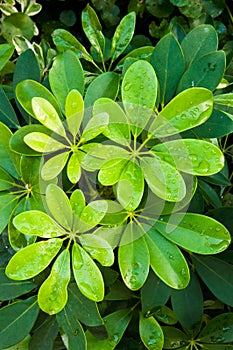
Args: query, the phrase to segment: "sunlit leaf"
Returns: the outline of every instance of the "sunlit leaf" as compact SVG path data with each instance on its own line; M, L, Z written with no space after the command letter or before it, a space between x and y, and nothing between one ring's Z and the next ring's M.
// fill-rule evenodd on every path
M74 138L75 138L80 128L84 113L84 102L82 96L78 90L72 89L68 94L66 98L65 105L65 114L68 127L69 130L72 134Z
M24 141L27 145L33 149L38 152L47 153L53 152L67 148L68 147L64 144L59 142L54 139L46 134L39 132L33 132L24 136Z
M111 266L114 262L114 254L112 249L108 242L102 238L92 234L84 234L79 236L80 243L81 243L83 248L90 254L92 258L98 261L101 265L106 266Z
M59 175L65 166L67 162L69 156L69 152L63 152L53 156L43 164L41 171L41 176L43 180L48 181L52 180L53 179L58 175Z

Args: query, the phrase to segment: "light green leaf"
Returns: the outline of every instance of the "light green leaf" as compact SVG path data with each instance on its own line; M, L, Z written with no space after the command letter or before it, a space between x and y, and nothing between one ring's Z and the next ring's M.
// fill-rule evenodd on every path
M0 349L6 349L6 348L16 344L22 340L28 335L32 328L37 318L39 312L39 308L37 304L36 298L34 296L28 299L16 301L4 307L0 311L0 336L1 340Z
M69 250L65 249L60 254L55 261L52 267L51 272L47 279L43 283L40 288L38 294L38 303L41 309L45 312L51 315L60 312L65 306L67 302L68 298L67 286L70 280L70 254Z
M74 213L77 217L81 217L80 216L85 207L85 199L84 195L82 191L78 189L77 189L73 191L70 197L70 202L72 209Z
M108 242L102 238L92 234L86 234L86 233L79 236L80 243L81 243L83 248L90 254L92 258L98 261L101 265L106 266L111 266L114 262L114 254L112 249Z
M107 113L109 117L109 123L103 131L103 134L110 139L125 146L129 145L131 140L130 133L130 127L128 121L124 112L120 105L114 101L108 98L99 98L94 104L93 111L93 115L103 113Z
M116 67L116 69L118 69L122 70L123 65L126 59L129 58L143 59L149 62L151 58L151 56L154 50L154 47L152 46L144 46L135 49L131 51L125 56L120 60Z
M9 60L13 54L15 49L14 45L10 43L4 43L0 45L0 72L2 69L6 64Z
M212 91L219 85L223 76L225 69L225 55L224 51L218 51L214 52L208 53L202 56L193 62L189 67L182 77L179 83L178 90L176 91L180 92L191 87L198 86L206 88Z
M54 132L64 137L66 137L66 133L64 127L60 118L55 109L52 105L50 105L52 104L43 98L39 97L36 97L32 98L32 108L35 116L38 121L43 125Z
M76 229L80 232L84 232L88 231L98 225L104 216L107 211L108 208L107 201L103 200L97 200L89 203L83 210L80 216L80 220L78 221Z
M143 171L146 180L149 186L153 193L154 193L159 197L167 201L174 202L180 201L185 197L186 191L185 183L182 177L178 171L174 167L162 160L158 157L154 156L155 157L143 157L140 161L140 165Z
M81 142L85 142L90 140L93 139L104 131L109 122L109 118L107 113L104 112L97 115L95 115L91 118L86 126L83 131L81 138Z
M0 167L0 191L3 191L11 188L14 187L14 183L15 181L5 170Z
M62 110L65 111L66 99L70 91L74 89L78 90L82 95L84 91L84 75L82 66L76 54L70 50L66 50L61 54L56 57L53 63L53 65L49 72L49 81L52 91L60 105Z
M103 56L103 54L105 46L105 38L102 32L102 27L100 23L96 13L92 7L88 4L84 10L82 12L82 27L87 37L92 45L101 56Z
M46 241L41 241L30 245L17 252L11 259L8 264L6 268L6 275L10 278L17 280L29 279L35 276L45 269L50 263L60 250L64 240L58 238L54 238Z
M132 211L136 209L140 203L144 192L144 182L143 173L136 161L130 159L122 172L116 188L117 194L117 198L120 203L124 209ZM133 197L132 195L133 192Z
M176 96L163 108L159 115L155 117L149 129L149 133L156 137L161 137L173 135L192 128L205 122L210 116L212 112L213 106L213 97L212 92L204 88L191 88L187 89Z
M62 236L67 232L60 226L49 216L45 213L40 211L35 210L26 211L21 213L14 217L13 222L14 226L21 232L25 235L33 236L33 235L45 238L52 238Z
M1 34L8 42L12 42L12 39L16 36L22 36L29 40L30 41L33 37L34 36L35 24L30 17L26 14L22 12L17 12L4 17L2 22L1 29Z
M82 44L68 31L64 29L56 29L52 34L52 38L54 43L59 51L63 52L67 50L71 50L78 54L78 57L83 58L88 61L93 62L93 59Z
M143 233L140 229L137 224L132 222L127 224L127 226L123 234L118 251L118 261L121 274L125 284L129 289L133 290L137 290L141 288L145 282L149 273L150 259L149 251L144 237L142 235ZM139 234L142 237L137 238L138 231L140 231ZM125 240L127 243L123 244Z
M140 313L139 327L139 331L141 339L146 348L150 350L162 350L163 348L164 339L163 332L158 322L152 317L146 318Z
M16 205L17 205L18 199L14 194L7 194L3 193L5 194L0 195L0 218L1 216L0 225L0 233L2 232L9 222L11 215Z
M222 169L224 165L224 157L221 151L218 147L213 144L209 142L197 139L177 139L160 144L153 147L152 149L159 157L172 165L177 169L190 174L204 176L211 175L216 173Z
M47 188L46 189L46 201L48 208L50 212L54 218L60 225L66 229L71 229L72 227L72 220L73 222L72 214L72 210L69 199L68 198L64 191L58 186L54 184L49 184Z
M84 102L82 96L78 90L72 89L74 90L69 91L69 92L66 98L65 105L65 114L68 127L69 130L72 134L74 138L75 138L80 128L84 113Z
M95 235L103 239L108 242L108 243L112 248L112 249L116 248L119 244L120 239L122 234L122 227L120 226L112 226L107 227L103 226L98 227L93 233ZM103 222L100 223L103 224ZM111 221L111 218L110 219Z
M32 132L24 136L24 141L27 145L33 149L38 152L46 153L50 153L53 152L67 148L68 147L64 144L59 142L54 139L46 134L39 132Z
M82 155L82 153L80 152L76 152L72 153L67 165L67 174L68 178L71 183L76 184L79 180L81 176L81 159L80 155Z
M158 85L156 76L153 68L147 61L139 60L132 64L125 74L122 83L122 89L121 91L123 104L128 118L131 125L131 128L135 135L138 135L141 131L145 127L153 112L157 96L157 91Z
M62 152L64 153L60 153L52 157L47 161L43 164L41 171L41 176L43 180L48 181L52 180L53 179L58 175L59 175L65 166L67 162L69 156L69 152Z
M112 41L111 53L112 61L113 62L122 54L129 44L133 36L135 28L136 15L134 11L129 13L123 17L117 27L113 36Z
M145 236L148 246L150 252L150 256L151 266L156 275L166 284L171 287L175 289L183 289L188 285L190 277L189 276L189 268L187 263L183 255L180 250L176 245L169 241L160 234L155 228L150 228L147 232Z
M151 63L154 68L159 82L160 90L160 101L163 107L164 103L165 104L174 96L177 86L185 68L185 63L183 54L180 46L174 34L169 33L160 40L155 47L151 57ZM176 62L176 64L173 63Z
M208 53L216 51L218 47L218 37L216 31L212 25L205 24L201 24L196 27L189 32L184 38L181 43L181 45L185 58L187 67L188 66L193 63L192 62L196 60L202 56Z
M0 122L0 136L1 134L0 141L0 151L1 167L11 175L16 178L19 178L19 170L20 156L11 150L9 144L12 134L10 130L7 126Z
M102 275L100 271L97 266L87 252L81 247L76 243L74 243L72 251L72 264L74 277L79 289L87 298L97 302L103 300L104 296L104 283Z
M108 186L113 185L119 181L120 177L128 162L128 160L119 158L121 159L115 158L117 159L110 160L105 163L104 164L101 168L98 174L98 178L101 184L105 185L103 186Z

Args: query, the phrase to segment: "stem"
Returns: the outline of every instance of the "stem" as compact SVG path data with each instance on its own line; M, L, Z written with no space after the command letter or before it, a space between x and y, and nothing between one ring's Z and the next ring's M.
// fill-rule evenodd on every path
M147 137L137 150L137 152L138 152L145 146L147 142L151 139L152 135L148 135ZM146 154L149 152L145 152Z
M225 2L225 6L227 10L229 16L232 23L233 25L233 17L229 8L227 4Z

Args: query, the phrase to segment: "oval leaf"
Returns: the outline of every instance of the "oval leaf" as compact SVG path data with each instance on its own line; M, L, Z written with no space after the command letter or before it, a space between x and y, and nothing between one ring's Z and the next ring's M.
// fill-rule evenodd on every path
M160 326L156 320L152 317L146 318L140 312L139 327L139 331L141 339L146 348L150 350L162 350L163 348L164 339L163 332Z
M84 102L82 96L78 90L72 89L74 90L69 91L69 92L66 98L65 105L65 114L68 127L69 130L75 139L78 132L80 128L81 123L83 119L84 111Z
M90 254L92 258L98 261L101 265L106 266L111 266L114 262L114 254L112 249L108 242L102 238L92 234L84 234L79 236L79 239L81 243L83 248Z
M63 169L65 166L69 157L69 153L67 152L62 152L52 157L47 161L43 164L41 171L41 176L43 180L48 181L52 180L53 179L60 174Z
M24 142L35 151L43 153L49 153L61 150L67 148L67 146L62 143L59 142L54 139L46 134L39 132L32 132L24 136Z

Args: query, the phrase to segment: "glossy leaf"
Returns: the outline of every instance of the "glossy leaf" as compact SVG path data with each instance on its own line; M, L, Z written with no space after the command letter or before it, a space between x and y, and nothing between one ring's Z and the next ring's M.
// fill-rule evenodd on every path
M70 280L70 254L69 250L65 249L60 254L55 261L53 265L49 276L43 283L40 288L38 294L38 302L41 309L45 312L51 315L60 312L65 306L67 302L68 298L68 294L67 287Z
M165 323L163 324L171 325L176 324L178 320L177 319L175 312L173 310L166 306L162 306L162 307L155 311L154 316L157 320L158 321Z
M59 106L55 98L49 90L41 84L40 83L33 80L28 79L19 83L16 88L16 96L19 102L28 114L34 117L34 113L32 109L32 103L31 105L32 98L36 97L40 97L43 98L49 102L55 109L60 117L62 118L62 114L61 114Z
M105 44L105 40L104 36L102 32L102 27L97 16L97 15L92 7L88 4L84 10L82 12L82 27L87 37L92 45L96 50L99 54L103 55Z
M19 122L16 114L13 108L4 91L0 86L0 99L1 103L0 108L0 121L4 123L6 125L11 128L18 128L19 126Z
M14 152L13 152L9 146L9 142L12 135L12 133L8 127L2 123L0 121L0 136L1 134L0 141L0 151L1 167L11 175L16 178L19 178L19 170L20 156Z
M71 183L76 184L79 180L81 176L81 159L80 155L82 155L82 153L80 152L75 152L71 154L71 155L67 165L67 175Z
M69 50L75 51L79 56L81 59L81 57L88 61L92 62L93 60L91 56L87 51L83 45L68 31L64 29L56 29L52 34L52 38L54 43L59 51L62 52Z
M144 181L143 174L141 169L135 160L130 160L127 164L122 172L119 180L117 184L117 198L120 203L123 207L123 208L127 210L131 210L131 211L136 209L140 203L143 195L144 187ZM132 197L132 193L134 194Z
M188 285L190 277L189 276L189 269L186 261L183 255L177 246L165 238L152 227L145 235L150 254L150 263L153 270L161 280L169 286L176 289L183 289Z
M32 328L35 322L39 312L39 308L37 304L36 298L34 296L30 298L25 300L20 300L13 303L4 307L0 311L0 336L1 338L0 349L4 349L11 346L16 344L25 338L28 334Z
M211 175L219 171L223 168L224 162L224 157L222 153L218 147L211 143L206 141L194 139L177 139L160 144L153 147L152 149L159 157L172 165L177 169L190 174L204 176Z
M2 191L12 188L14 185L14 179L5 171L0 166L0 191Z
M62 245L63 241L58 238L54 238L46 241L41 241L30 245L17 252L12 258L8 264L6 268L6 275L10 278L17 280L22 280L31 278L35 276L45 269L49 265L52 260L58 253Z
M224 303L228 305L233 306L233 282L232 273L233 269L232 265L222 260L215 257L207 256L192 255L192 259L196 269L198 273L204 282L215 296Z
M84 234L79 236L80 243L81 243L83 248L90 254L92 258L98 261L101 265L106 266L111 266L114 262L114 254L112 249L108 242L102 238L92 234Z
M53 179L60 174L63 169L65 166L69 157L69 152L61 152L63 153L58 153L58 154L52 157L47 161L43 165L41 171L41 176L43 180L48 181L52 180Z
M66 148L66 146L58 141L54 139L46 134L39 132L33 132L24 136L24 141L27 145L33 149L38 152L45 153L49 153L61 150Z
M81 214L85 207L85 199L84 195L82 191L78 189L77 189L73 191L70 197L70 202L72 209L76 216L80 217Z
M2 194L4 195L0 195L0 214L1 218L0 223L0 233L2 232L7 225L10 219L12 213L16 205L17 205L18 199L15 195L11 194Z
M137 135L141 132L141 129L145 128L154 108L157 96L157 79L153 68L147 61L139 60L132 64L125 74L122 83L122 90L121 90L123 105L130 122L131 128L134 134Z
M208 53L202 56L191 64L180 80L178 88L178 92L180 92L191 87L195 86L203 87L208 89L212 91L217 87L221 80L223 76L225 69L225 55L223 51L214 52Z
M1 301L14 299L20 296L28 293L34 289L35 287L36 289L36 284L33 283L29 281L16 282L11 279L8 278L5 274L5 270L4 268L0 268L0 299Z
M152 46L144 46L135 49L131 51L120 60L116 67L116 69L122 69L122 67L124 63L127 58L134 58L147 60L149 62L151 58L151 56L154 50L154 47Z
M189 339L187 335L179 329L169 326L162 327L162 328L164 336L164 349L186 349L186 347L181 347L186 345L190 342L188 342Z
M141 339L146 348L150 350L162 350L163 348L164 338L162 330L158 322L152 317L146 318L140 313L139 327L139 331Z
M182 177L178 171L172 166L169 163L165 162L158 157L154 156L155 157L145 157L141 158L140 164L144 175L149 187L152 191L154 193L159 197L167 201L175 202L179 201L184 198L186 193L186 189L184 181Z
M82 66L76 54L70 50L66 50L61 54L56 57L53 63L53 65L49 72L49 81L52 91L64 112L65 108L66 98L72 89L78 90L82 95L84 91L84 75Z
M157 115L149 128L149 132L156 137L161 137L173 135L178 133L192 128L205 122L210 116L212 112L213 104L213 97L212 92L208 90L203 88L190 88L192 89L187 89L176 96L164 107L158 116Z
M89 203L83 210L80 216L80 220L77 225L76 229L80 232L85 232L92 229L93 228L100 223L100 222L104 216L107 211L108 207L107 202L104 200L97 200Z
M166 104L173 96L175 93L177 86L185 68L185 63L183 54L180 46L177 40L173 34L169 33L162 38L155 47L151 57L151 63L155 70L160 86L160 101L162 105ZM176 63L174 66L174 61Z
M172 242L190 251L200 254L216 254L226 249L232 240L227 229L219 222L207 216L198 214L188 213L175 213L170 217L165 217L155 223L154 227L165 237Z
M110 139L125 146L130 144L131 139L130 136L130 128L125 114L123 110L119 104L108 98L99 98L94 104L93 111L93 115L101 113L107 113L109 117L109 122L106 126L105 130L103 130L103 134Z
M97 266L86 251L76 243L74 243L72 251L72 264L74 277L80 291L88 298L94 301L99 301L103 300L104 296L104 283L102 275L100 271Z
M189 66L194 61L204 55L217 50L218 46L218 39L216 31L213 26L206 24L201 24L190 31L184 38L181 43L182 48L187 66Z
M108 186L113 185L118 182L121 176L121 175L125 168L128 162L128 160L119 158L116 159L110 160L105 163L101 168L98 174L98 178L101 184L105 185L103 186Z
M84 129L81 137L81 141L84 142L94 139L97 136L102 133L105 129L109 122L109 118L107 113L103 113L96 115L91 118Z
M0 71L4 67L9 60L13 54L15 49L14 45L13 45L10 43L4 43L0 45Z
M69 92L66 98L65 105L65 110L66 120L68 127L69 130L72 134L74 138L75 138L80 128L84 113L84 102L81 93L77 90L74 89L70 91Z
M60 225L66 229L71 229L72 225L73 218L72 215L72 209L68 198L64 191L58 186L54 184L49 184L47 188L46 189L46 201L48 208L50 212L54 218Z
M30 210L19 214L13 219L13 223L16 228L25 235L29 235L29 236L33 235L45 238L51 238L58 237L63 235L67 232L60 226L49 216L45 213L40 211L34 210Z
M133 36L135 27L135 23L136 17L135 12L131 12L122 18L116 29L112 39L112 43L111 52L112 62L114 61L122 54L129 44Z
M150 260L149 251L144 237L142 236L143 232L138 233L139 229L135 223L128 223L126 228L123 234L120 245L118 251L118 261L121 274L125 284L128 288L132 290L136 290L140 289L145 282L147 278L149 272ZM139 235L139 238L136 236Z
M61 120L54 107L48 101L43 98L39 97L35 97L33 98L32 99L32 108L35 116L38 121L46 127L52 131L64 137L66 137L66 133Z
M93 106L94 102L98 99L103 97L108 98L115 100L116 97L118 93L120 79L118 75L119 74L117 74L113 72L107 72L100 74L98 77L93 80L91 84L87 88L84 100L85 106L86 108L91 107Z
M199 336L200 341L204 343L229 343L233 341L233 315L232 311L227 313L223 313L210 320L206 326L201 332Z

